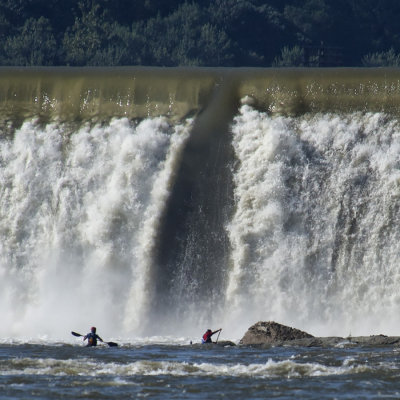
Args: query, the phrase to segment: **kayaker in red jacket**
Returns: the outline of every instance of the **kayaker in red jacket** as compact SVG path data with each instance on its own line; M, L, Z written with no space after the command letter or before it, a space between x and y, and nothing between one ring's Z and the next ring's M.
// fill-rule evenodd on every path
M221 328L213 332L211 329L208 329L204 334L202 338L202 343L212 343L211 336L218 332L219 332L223 329Z

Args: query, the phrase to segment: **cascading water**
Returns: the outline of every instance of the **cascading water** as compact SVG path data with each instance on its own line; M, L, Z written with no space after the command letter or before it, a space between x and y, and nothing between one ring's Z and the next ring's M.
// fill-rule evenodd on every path
M259 320L275 320L318 335L396 334L400 326L394 318L400 308L398 255L399 251L400 162L399 87L397 72L377 70L346 71L286 70L139 70L130 68L103 70L0 70L0 308L2 319L0 335L6 337L46 336L50 338L64 337L71 329L81 330L98 324L103 336L172 335L199 335L208 327L223 327L226 337L239 338L250 325Z
M69 326L86 326L89 321L96 321L105 331L120 330L130 323L134 326L137 318L145 304L145 274L148 267L153 235L157 229L159 205L167 195L171 168L187 135L188 127L181 125L172 128L164 119L143 120L138 126L133 126L125 119L117 119L104 126L84 127L67 135L65 125L48 124L43 128L29 121L16 131L12 140L3 140L0 147L1 167L0 171L1 193L0 225L1 281L2 335L33 334L37 332L52 332L59 335Z
M400 160L400 127L397 121L379 113L321 114L298 117L271 117L244 104L233 125L235 151L240 164L235 175L235 194L237 209L229 228L232 247L233 268L230 278L227 295L227 306L234 321L245 319L247 327L255 320L269 319L296 326L320 335L378 333L385 329L395 333L399 326L395 318L400 302L398 289L400 284L398 261L399 254Z

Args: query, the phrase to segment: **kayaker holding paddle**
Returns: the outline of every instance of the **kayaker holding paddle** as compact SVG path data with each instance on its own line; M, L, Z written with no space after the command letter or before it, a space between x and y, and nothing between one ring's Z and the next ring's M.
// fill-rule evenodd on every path
M83 337L84 339L83 338L84 342L87 338L88 342L87 347L97 346L97 340L99 340L102 342L106 343L108 346L113 347L117 347L118 345L117 343L113 342L104 342L102 338L96 334L96 327L91 327L91 332L84 336L79 333L73 331L70 333L74 336L79 337Z
M85 341L87 338L88 342L87 346L89 347L92 346L97 346L97 340L99 340L103 343L103 339L99 336L96 333L96 327L92 327L91 330L91 332L85 335L83 339Z
M219 329L213 332L211 329L208 329L205 333L202 338L202 343L212 343L211 336L218 332L221 332L222 330L222 328Z

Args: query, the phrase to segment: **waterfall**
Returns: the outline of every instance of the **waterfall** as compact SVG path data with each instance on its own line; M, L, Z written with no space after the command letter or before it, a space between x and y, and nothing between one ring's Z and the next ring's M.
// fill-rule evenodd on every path
M126 329L127 320L137 320L145 304L146 276L149 260L146 254L152 246L151 237L157 229L157 214L168 194L173 164L186 137L190 124L171 126L163 118L145 120L136 125L131 125L127 119L117 119L104 126L84 126L70 133L66 125L50 124L43 127L32 121L25 122L12 138L0 143L0 236L1 305L3 319L2 334L27 334L41 331L61 334L68 327L96 324L103 326L105 332Z
M0 69L0 304L2 337L41 337L64 340L70 330L80 331L96 324L104 337L126 338L162 335L200 335L205 329L223 327L227 338L240 338L249 326L260 320L273 320L319 335L344 335L397 334L400 326L394 317L400 309L399 239L400 173L399 79L397 70L295 70L110 68L106 69L8 69Z
M383 330L395 333L400 326L393 317L398 311L400 297L398 291L400 281L398 260L400 249L399 243L400 171L400 128L397 120L380 113L320 114L297 117L271 117L244 104L233 124L235 154L239 161L234 180L236 210L228 229L230 233L233 265L227 292L227 306L232 319L247 326L256 320L275 320L319 334L334 335L377 333Z

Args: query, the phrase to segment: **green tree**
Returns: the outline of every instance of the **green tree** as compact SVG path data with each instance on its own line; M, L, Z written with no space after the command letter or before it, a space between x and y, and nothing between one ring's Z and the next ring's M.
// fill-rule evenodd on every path
M143 0L139 1L125 0L98 0L98 4L104 9L107 9L108 14L117 22L122 25L128 26L135 22L144 21L157 17L157 15L164 17L169 15L177 9L186 1L182 0Z
M299 1L292 5L286 5L284 9L284 14L287 20L293 24L297 32L298 42L302 44L317 44L326 40L326 36L329 31L333 29L333 22L331 17L332 11L329 5L325 0L307 0L305 1Z
M298 46L290 48L286 46L281 50L281 56L276 57L272 65L275 67L300 67L304 66L304 49Z
M293 65L301 64L300 49L314 48L323 42L325 47L338 49L341 58L347 66L368 65L396 65L396 56L400 49L400 32L398 28L400 13L400 0L161 0L0 0L0 65L151 65L174 66L180 65L213 66L246 66Z
M285 44L287 39L287 32L285 29L283 16L278 10L262 0L216 0L210 3L208 14L211 22L225 31L231 42L231 48L234 53L234 57L235 65L249 65L258 66L269 65L272 61L274 57Z
M396 49L400 49L400 32L398 28L399 24L400 8L400 2L397 0L348 0L353 12L355 18L354 22L358 29L359 34L363 37L362 47L363 55L368 51L384 51L391 45Z
M133 31L139 43L143 43L143 47L136 50L142 62L148 65L171 66L183 65L188 66L216 66L229 64L231 58L229 38L224 31L209 23L208 15L196 3L184 3L175 11L166 17L158 16L145 22L134 25Z
M5 56L4 64L9 65L29 66L42 65L54 65L56 62L57 50L57 46L50 23L47 19L41 17L38 19L29 18L17 34L6 39L3 49L3 53Z
M202 65L213 66L227 66L232 64L233 59L233 55L230 50L231 46L231 43L225 31L219 29L214 25L207 23L201 26L199 41L198 40L197 46L199 50L199 56Z
M66 31L63 41L63 46L65 54L65 60L67 64L74 66L90 65L94 66L105 65L119 65L129 63L128 51L130 38L130 32L128 28L120 26L115 22L109 20L105 11L100 9L100 5L94 1L90 3L80 2L79 4L81 16L75 18L74 25Z
M393 48L392 48L387 51L381 52L370 53L363 57L362 62L363 66L368 67L400 67L400 54L396 53Z

